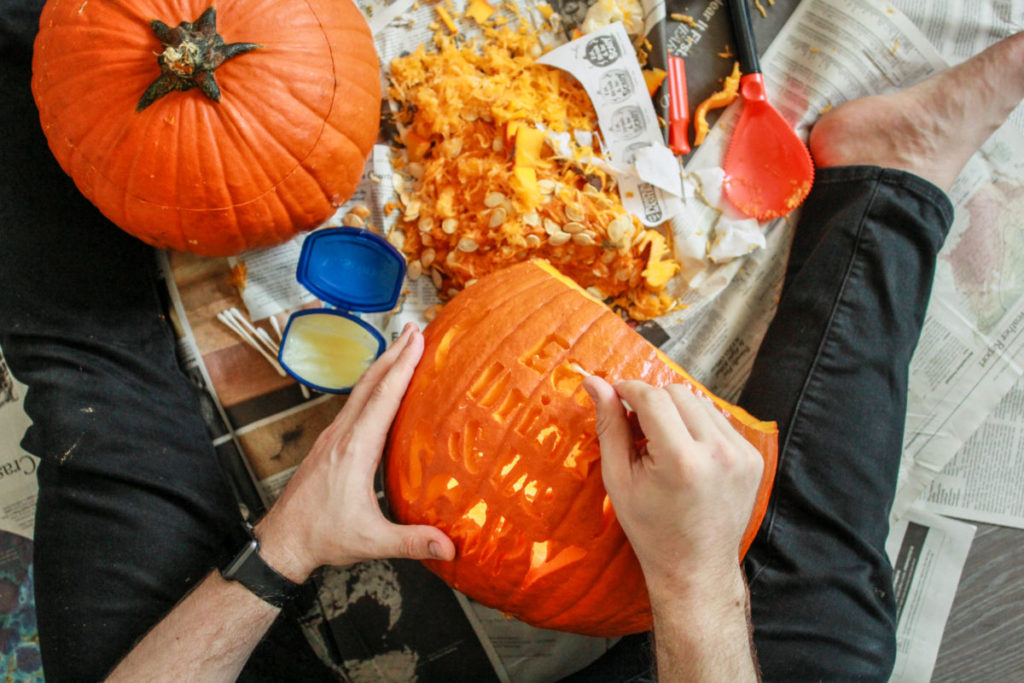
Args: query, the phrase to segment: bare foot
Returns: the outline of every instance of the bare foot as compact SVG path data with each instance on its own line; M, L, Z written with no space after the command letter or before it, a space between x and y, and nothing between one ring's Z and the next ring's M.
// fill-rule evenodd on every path
M948 190L970 157L1003 122L1024 96L1024 32L1020 32L997 43L961 64L942 71L900 92L861 98L845 103L824 115L813 127L810 138L810 149L817 167L864 164L904 170L925 178L944 190Z

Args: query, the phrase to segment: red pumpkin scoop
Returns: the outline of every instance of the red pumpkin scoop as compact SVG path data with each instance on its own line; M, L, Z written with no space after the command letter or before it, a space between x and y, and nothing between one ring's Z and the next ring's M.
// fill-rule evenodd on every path
M389 506L399 522L437 525L453 539L458 553L454 562L426 561L427 566L453 587L476 600L537 626L599 636L618 636L651 628L650 606L640 566L614 514L602 483L593 404L581 385L583 377L573 364L610 381L638 378L657 385L690 381L697 390L707 391L607 307L544 262L531 261L487 275L454 297L425 331L425 351L394 423L386 464L386 487ZM776 424L760 422L741 409L712 397L728 414L731 424L764 455L765 469L753 513L738 554L745 554L763 518L777 463Z

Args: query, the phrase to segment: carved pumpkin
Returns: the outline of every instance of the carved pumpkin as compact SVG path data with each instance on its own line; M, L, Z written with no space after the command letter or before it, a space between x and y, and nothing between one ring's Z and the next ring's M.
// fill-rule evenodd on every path
M209 255L226 255L277 243L323 222L354 192L378 131L380 104L379 64L367 23L350 0L218 0L215 12L209 0L135 0L131 2L51 0L44 6L34 50L32 87L50 149L84 195L117 225L153 245Z
M426 561L427 566L450 585L478 601L536 626L599 636L617 636L651 628L650 606L640 566L617 520L602 483L593 405L572 362L608 380L642 379L660 386L685 380L705 389L604 305L544 262L533 261L511 267L480 279L451 300L425 331L426 349L394 423L385 469L388 504L399 522L437 525L455 541L457 557L451 562ZM742 410L715 398L717 404L728 411L730 421L762 454L766 463L757 502L739 552L741 558L752 541L766 509L777 460L777 431L774 423L761 423Z

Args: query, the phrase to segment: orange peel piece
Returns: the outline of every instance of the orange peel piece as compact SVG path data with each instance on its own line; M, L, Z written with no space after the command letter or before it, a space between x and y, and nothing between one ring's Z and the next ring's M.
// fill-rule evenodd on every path
M732 73L725 79L722 89L714 93L698 105L694 114L694 125L695 133L693 145L698 146L703 142L709 131L709 125L707 121L707 113L712 110L725 107L735 101L739 93L739 85L742 73L738 62L734 62Z

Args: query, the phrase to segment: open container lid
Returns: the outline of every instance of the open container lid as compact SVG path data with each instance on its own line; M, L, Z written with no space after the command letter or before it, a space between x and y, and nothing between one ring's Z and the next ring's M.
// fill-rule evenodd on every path
M321 229L310 233L303 243L297 268L296 279L320 299L344 310L368 312L391 310L398 301L406 269L405 259L399 251L382 237L363 229L342 227Z

